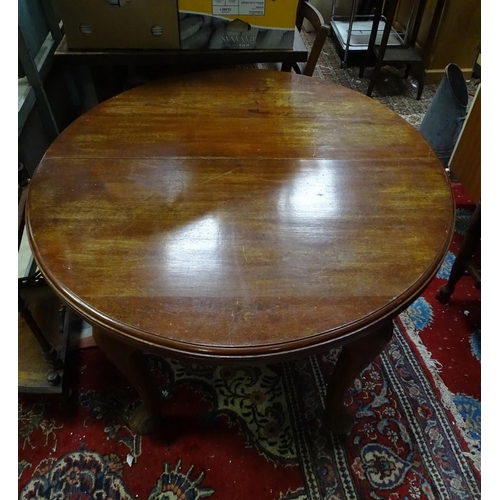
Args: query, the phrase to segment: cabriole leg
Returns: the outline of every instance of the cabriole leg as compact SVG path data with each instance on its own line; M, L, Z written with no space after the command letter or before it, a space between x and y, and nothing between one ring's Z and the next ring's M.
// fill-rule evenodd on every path
M97 327L93 327L93 336L97 345L121 372L138 392L142 402L129 419L129 426L135 432L142 435L149 434L154 431L159 427L161 419L161 412L160 410L161 402L158 388L151 375L141 350L122 342L118 341L102 329Z
M337 362L331 375L327 390L324 419L325 424L334 434L347 434L354 424L354 418L348 411L344 404L345 393L363 369L369 365L383 350L391 339L393 334L393 324L391 320L372 333L358 339L343 346Z

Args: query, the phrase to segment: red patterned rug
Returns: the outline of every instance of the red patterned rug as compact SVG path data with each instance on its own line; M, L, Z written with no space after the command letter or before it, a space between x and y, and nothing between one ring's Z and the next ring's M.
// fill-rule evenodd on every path
M69 403L55 396L19 394L18 486L20 499L103 500L142 499L154 500L239 499L246 500L339 499L480 499L480 293L465 276L447 306L435 301L436 290L445 282L473 207L456 185L457 209L457 229L448 257L427 291L394 324L394 337L384 353L362 373L346 397L346 404L357 417L355 428L344 439L333 436L320 423L325 394L325 383L340 351L284 363L241 368L211 367L181 363L154 356L148 358L164 399L165 427L156 435L141 437L131 432L125 420L139 403L135 392L96 347L73 352L71 364L76 379L70 382L77 390Z
M464 276L458 283L449 303L444 305L437 301L435 297L438 290L446 281L474 210L475 206L458 183L452 184L456 203L456 215L455 234L447 255L438 273L424 294L406 311L398 317L398 322L416 349L418 357L434 382L444 406L451 412L463 438L466 442L477 468L480 468L481 404L481 291L474 287L472 277ZM476 266L480 268L480 247L475 256Z

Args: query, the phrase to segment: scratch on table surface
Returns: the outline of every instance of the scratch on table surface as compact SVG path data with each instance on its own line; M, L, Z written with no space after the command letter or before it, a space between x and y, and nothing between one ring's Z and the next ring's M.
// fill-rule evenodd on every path
M325 296L322 295L316 302L316 308L318 304L324 299L325 299Z
M243 245L242 249L243 255L244 257L246 262L248 262L245 252L245 248Z
M146 201L155 196L155 195L156 194L152 193L148 195L141 201Z
M124 232L134 224L134 221L129 224L121 231L120 232L119 234L122 234Z
M215 179L231 173L237 170L243 168L241 167L237 167L233 169L222 174L221 174L211 177L208 179L200 183L200 184L204 184L209 182Z
M389 138L388 139L384 141L392 149L397 153L400 158L402 158L402 156L400 152L394 145Z
M233 334L236 330L237 325L236 324L235 320L236 320L235 312L233 310L231 313L231 320L227 326L226 341L225 341L228 346L232 346L232 340Z

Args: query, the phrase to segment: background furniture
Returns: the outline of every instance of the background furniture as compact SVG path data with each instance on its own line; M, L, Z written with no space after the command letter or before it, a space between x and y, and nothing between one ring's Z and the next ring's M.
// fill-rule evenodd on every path
M326 39L329 33L329 26L324 21L323 17L317 8L313 6L310 2L303 0L299 0L297 15L296 25L299 36L305 19L309 22L315 34L314 41L309 53L306 63L296 62L292 64L293 69L299 74L308 76L312 76Z
M301 38L296 31L296 35L294 39L294 45L292 49L267 49L263 50L247 49L191 50L186 49L170 50L111 49L93 50L68 49L66 37L63 37L55 52L55 56L60 63L66 66L103 66L108 65L125 66L129 65L140 66L163 66L181 71L186 66L224 65L235 64L247 64L263 62L283 62L290 63L307 61L308 52Z
M479 203L481 196L481 84L479 84L472 101L459 136L456 143L448 164L451 174L459 180L467 193L475 203Z
M308 55L307 62L295 62L291 64L272 63L249 65L237 65L236 67L244 68L263 69L269 69L289 71L292 69L298 74L303 74L307 76L312 76L326 39L329 33L329 26L325 24L322 14L309 1L303 0L299 0L297 11L296 26L296 36L300 36L301 31L305 28L305 23L308 23L310 32L314 32L314 39Z
M54 52L62 36L59 20L50 0L19 0L18 5L18 226L18 251L27 247L24 233L25 225L25 204L30 178L41 158L50 144L64 127L76 117L78 108L76 85L71 75L54 65ZM20 271L18 285L18 390L24 392L66 393L65 363L69 331L63 306L52 290L45 284L32 259L26 257L26 266Z
M450 63L454 63L461 67L467 80L471 77L481 38L481 0L444 0L442 10L438 5L442 0L427 0L425 8L415 44L415 48L422 58L426 46L430 48L424 64L424 84L438 84L443 77L446 66ZM355 33L356 37L360 37L357 46L352 45L349 49L353 57L358 53L364 54L366 50L371 26L372 12L363 11L366 2L351 0L313 0L313 4L320 9L327 20L326 11L332 12L332 29L335 42L339 37L339 28L335 26L340 23L346 23L360 13L369 17L358 17L359 21L366 21L365 31L359 30ZM412 15L413 0L398 0L393 27L395 32L404 32L407 28ZM347 55L344 51L343 58L343 65L347 65ZM434 18L434 13L441 10L441 14ZM415 77L420 78L419 72L415 70ZM429 38L433 38L433 44L428 44ZM339 44L341 51L344 44Z
M79 115L80 106L77 82L69 71L65 71L54 62L54 52L62 36L59 19L52 8L51 0L19 0L18 5L18 157L31 175L48 147L60 131Z
M62 305L53 292L44 282L39 272L32 265L27 276L20 279L18 285L18 390L23 392L52 393L64 393L67 388L63 379L66 355L68 335L68 330L65 326ZM18 250L20 246L25 226L25 209L29 180L29 175L24 165L20 164L18 174Z
M377 3L377 0L335 0L329 4L331 17L332 36L337 48L341 54L341 67L345 68L351 63L356 64L360 63L355 59L363 58L367 48L374 21L373 8ZM391 32L389 40L389 44L399 43L400 39L396 31L391 28ZM379 42L386 23L385 15L380 21L380 25L378 35ZM320 2L323 9L326 8L324 1ZM385 2L382 0L381 8L384 9Z
M148 433L161 423L161 402L143 362L142 350L205 362L245 364L291 359L343 345L326 394L325 423L336 434L349 431L354 418L345 412L344 394L361 370L380 353L392 336L392 320L422 293L441 264L453 233L453 200L447 177L440 163L416 129L387 108L350 89L289 72L228 69L188 74L143 85L102 103L68 127L46 153L31 182L27 207L28 232L34 255L47 281L77 314L92 324L95 342L126 375L143 400L129 422L135 432Z
M368 64L373 51L375 58L375 65L366 94L370 97L383 65L389 65L396 66L405 65L406 69L404 77L408 77L412 65L417 66L418 84L416 99L419 100L423 91L425 63L427 59L429 50L433 42L433 36L428 36L422 55L417 52L415 46L417 35L423 16L426 0L413 0L411 12L407 28L401 43L388 45L393 28L394 18L399 0L389 0L385 1L379 0L375 11L372 30L365 59L360 68L359 76L363 77L365 68ZM387 8L387 16L385 26L380 43L376 43L380 20L382 16L384 3Z
M79 68L82 87L83 98L86 110L122 91L127 67L147 68L153 71L157 70L165 76L212 68L236 65L246 65L262 63L281 63L288 72L293 64L307 61L309 53L297 29L295 29L294 45L292 49L275 49L257 50L253 49L221 50L132 50L125 49L93 50L77 50L68 48L66 39L64 36L55 52L55 58L62 66L67 67Z
M481 86L479 85L469 112L449 163L451 176L458 179L467 193L477 205L476 209L469 223L462 246L457 255L447 283L438 291L436 298L443 303L448 302L455 289L456 283L467 273L474 281L475 287L480 287L481 279L481 273L474 263L474 255L478 248L481 236Z
M429 53L424 64L424 84L438 84L444 75L445 68L450 63L455 63L461 68L467 81L472 75L474 64L476 60L481 38L481 0L427 0L415 46L418 52L423 55L426 46L429 46ZM394 25L396 29L406 26L411 10L412 0L399 0ZM429 37L434 41L429 45Z

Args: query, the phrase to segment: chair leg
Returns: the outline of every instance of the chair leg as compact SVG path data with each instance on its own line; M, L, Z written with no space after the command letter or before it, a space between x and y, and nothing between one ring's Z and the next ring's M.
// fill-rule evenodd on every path
M424 85L423 78L420 78L418 84L416 100L420 100L423 90Z
M367 91L366 95L370 97L371 97L376 81L381 71L382 66L383 62L383 57L378 56L377 60L376 65L373 71L372 77L371 77Z
M379 46L376 64L366 95L371 97L372 92L377 78L381 70L384 60L385 54L391 31L393 22L395 16L396 8L398 3L397 0L390 0L388 8L386 23L380 44Z
M370 97L372 96L372 93L375 85L375 81L378 75L375 71L374 72L369 83L369 84L366 95Z
M369 41L365 57L360 65L359 76L361 78L363 77L365 68L368 64L369 60L374 48L380 19L382 12L383 2L379 1L376 5L373 19L373 23Z
M455 289L455 287L459 280L465 274L467 262L471 259L480 237L480 222L481 218L480 213L480 203L473 214L462 245L459 251L451 270L449 278L447 283L439 289L436 295L436 299L442 303L447 303Z
M422 62L418 71L418 84L416 100L420 100L423 90L424 86L425 74L425 68L423 62Z

